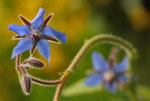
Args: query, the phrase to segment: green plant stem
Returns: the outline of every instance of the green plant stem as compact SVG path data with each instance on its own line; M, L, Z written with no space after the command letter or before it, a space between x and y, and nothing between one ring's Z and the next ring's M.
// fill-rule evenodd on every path
M69 66L64 75L62 75L61 79L63 80L58 86L56 90L55 97L54 95L54 100L52 101L59 101L61 96L61 93L66 82L69 78L74 70L77 66L77 65L82 58L90 47L97 43L103 42L112 43L117 45L124 49L127 54L130 58L130 59L133 58L134 55L135 57L136 51L134 47L133 48L131 44L124 40L118 37L110 35L99 35L97 36L96 36L92 38L85 42L85 43L79 51ZM68 72L69 71L71 72Z

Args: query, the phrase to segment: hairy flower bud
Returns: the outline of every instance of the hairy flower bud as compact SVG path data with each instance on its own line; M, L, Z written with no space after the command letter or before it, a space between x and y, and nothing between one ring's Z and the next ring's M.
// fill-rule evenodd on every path
M33 59L29 59L25 60L23 64L28 64L34 67L40 67L40 68L44 66L44 63L39 60L35 59L31 58Z
M21 83L23 92L27 95L29 95L29 93L31 89L31 80L29 76L30 75L24 74L22 76Z

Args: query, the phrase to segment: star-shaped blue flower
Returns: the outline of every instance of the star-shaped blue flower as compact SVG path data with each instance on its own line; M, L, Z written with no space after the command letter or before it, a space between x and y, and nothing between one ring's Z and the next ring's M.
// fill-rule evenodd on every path
M52 16L53 15L49 15L44 21L44 15L46 11L41 8L40 8L38 13L36 17L30 22L29 22L24 18L21 16L20 15L21 20L26 24L22 26L18 25L12 24L8 26L8 29L13 31L19 35L15 38L21 38L21 39L17 45L13 50L11 59L12 59L16 56L28 50L34 50L35 46L36 46L41 55L43 55L49 62L50 60L50 45L48 41L49 40L55 42L60 42L56 39L58 39L63 42L66 43L66 34L57 31L53 29L49 26L47 24Z
M93 52L92 55L92 59L94 70L94 74L93 74L86 78L85 82L84 80L85 85L90 86L92 86L101 85L99 84L104 83L107 90L113 93L117 92L116 91L117 83L121 83L122 84L126 82L127 78L125 74L128 66L128 59L129 58L125 57L122 62L118 64L114 64L113 66L110 64L111 62L108 63L103 57L102 55L96 52Z

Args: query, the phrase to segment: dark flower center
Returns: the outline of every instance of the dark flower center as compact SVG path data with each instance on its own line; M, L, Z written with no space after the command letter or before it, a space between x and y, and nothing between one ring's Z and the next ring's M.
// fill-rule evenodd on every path
M115 75L116 74L112 71L107 71L109 72L105 72L104 75L104 80L107 82L111 82Z
M37 30L33 30L31 33L31 40L35 42L35 43L39 41L41 36L41 32Z

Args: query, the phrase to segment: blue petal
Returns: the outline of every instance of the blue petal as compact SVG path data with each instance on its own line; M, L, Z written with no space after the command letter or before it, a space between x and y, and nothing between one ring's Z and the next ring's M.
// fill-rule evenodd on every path
M47 36L50 37L56 37L54 33L52 28L50 26L46 25L42 31L42 34Z
M37 48L39 51L41 55L43 55L50 63L50 45L48 41L43 39L39 39L41 40L37 43Z
M24 38L22 39L21 39L17 45L13 50L12 56L11 59L12 59L16 56L20 54L25 51L32 49L32 48L34 44L34 42L29 38Z
M54 30L54 29L47 25L47 27L46 25L42 32L43 34L48 36L51 37L56 37L61 41L65 43L66 43L66 41L67 37L65 33Z
M126 70L128 66L128 58L126 56L121 63L114 66L114 72L119 73L117 72L122 72Z
M23 36L29 34L30 32L30 30L28 26L27 25L21 26L13 24L12 24L8 26L8 29L13 31L18 34L20 35L18 36Z
M36 17L31 21L31 25L32 24L34 29L39 29L39 27L43 24L44 20L44 15L46 11L41 8L40 8L38 13Z
M109 69L108 64L105 60L102 55L96 52L93 52L92 55L92 60L94 68L96 71L100 71L103 72L108 70Z
M102 81L103 83L103 77L102 76L97 74L93 74L93 75L88 76L84 82L85 85L90 86L94 86L99 85Z
M117 77L118 81L123 83L126 82L127 78L125 75L121 75Z
M55 35L58 39L64 43L66 43L67 37L65 33L53 30L55 31Z
M116 86L117 86L116 82L111 82L113 83L106 83L105 85L106 89L112 93L115 93L116 91Z

